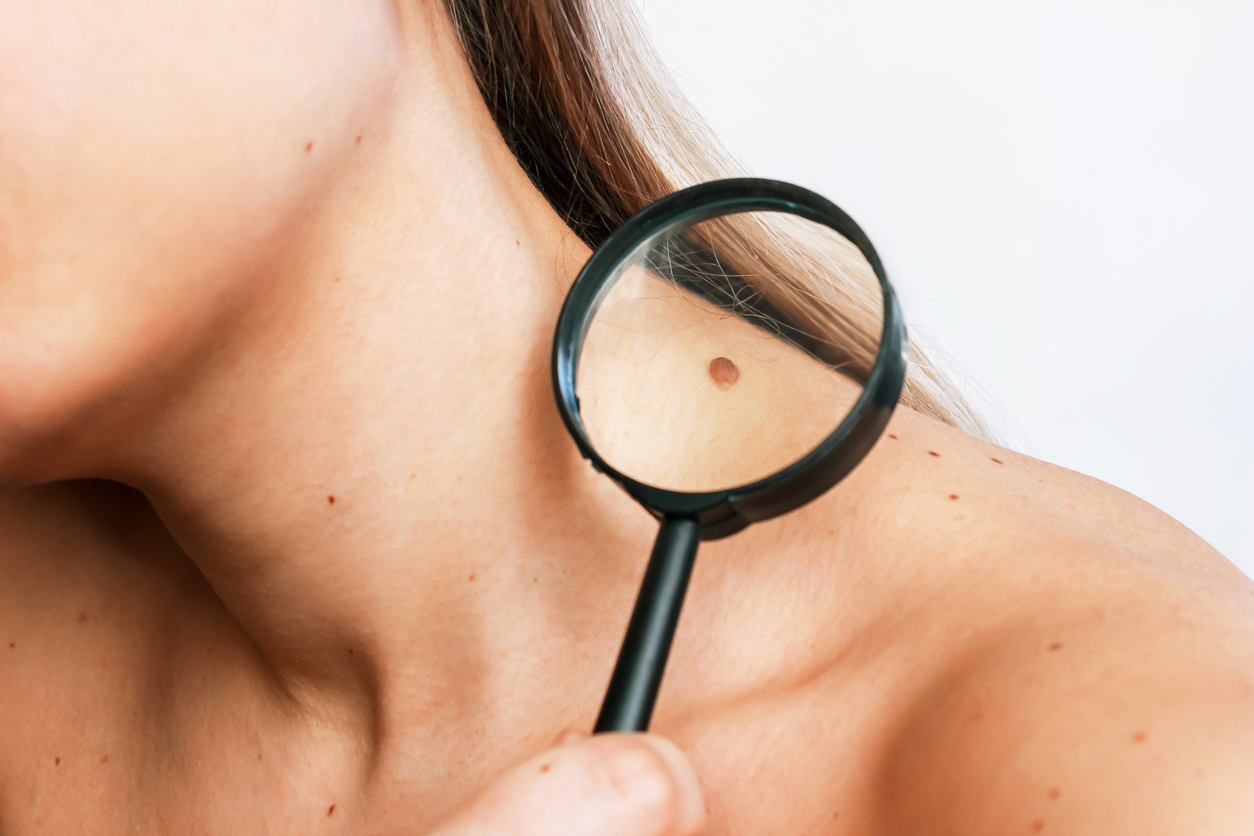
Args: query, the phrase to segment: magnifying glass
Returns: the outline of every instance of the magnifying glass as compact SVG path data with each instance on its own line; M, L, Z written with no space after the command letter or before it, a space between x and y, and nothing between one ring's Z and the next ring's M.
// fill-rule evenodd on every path
M552 375L559 411L581 454L662 522L595 731L647 730L700 540L722 538L812 501L841 480L870 450L888 422L904 384L907 344L900 309L883 267L867 236L847 214L817 193L785 182L747 178L709 182L679 191L649 205L612 233L579 273L560 312L553 346Z

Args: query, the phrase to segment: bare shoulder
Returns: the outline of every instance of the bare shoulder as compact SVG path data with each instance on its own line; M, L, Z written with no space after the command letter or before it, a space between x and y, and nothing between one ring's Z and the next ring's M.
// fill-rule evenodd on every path
M1023 457L908 415L890 430L899 449L886 453L887 482L871 491L907 491L912 547L932 551L918 566L913 594L931 663L922 663L910 697L901 702L886 736L878 812L888 832L988 834L1050 832L1081 833L1249 833L1254 827L1254 584L1185 527L1145 503L1101 482Z

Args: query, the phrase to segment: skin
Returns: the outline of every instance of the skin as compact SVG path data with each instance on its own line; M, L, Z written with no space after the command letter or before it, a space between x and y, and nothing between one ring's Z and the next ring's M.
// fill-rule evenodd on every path
M523 833L549 818L593 834L911 833L1243 834L1254 826L1254 589L1221 555L1162 513L1104 484L989 445L901 408L880 443L846 482L800 511L703 547L652 728L684 751L704 792L705 824L682 755L641 738L575 742L547 773L543 754L561 729L591 725L656 527L629 499L580 461L553 408L546 359L562 295L588 253L529 183L494 130L437 3L372 0L0 3L0 505L0 827L7 833ZM626 806L614 791L596 813L566 815L604 783L618 752L655 788Z

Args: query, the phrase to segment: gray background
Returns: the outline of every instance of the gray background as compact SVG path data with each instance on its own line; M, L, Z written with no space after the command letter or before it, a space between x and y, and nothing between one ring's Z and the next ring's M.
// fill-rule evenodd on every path
M901 294L914 337L939 349L1014 448L1096 477L1142 497L1185 523L1254 576L1254 335L1254 2L1092 0L1028 4L966 0L948 3L820 0L637 0L663 59L696 106L751 171L808 185L839 203L868 230Z

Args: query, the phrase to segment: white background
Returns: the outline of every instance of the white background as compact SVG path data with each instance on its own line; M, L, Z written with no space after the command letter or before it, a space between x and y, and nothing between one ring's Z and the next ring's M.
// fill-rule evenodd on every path
M1169 512L1254 576L1254 72L1254 0L1090 0L1031 4L967 0L939 4L901 0L637 0L663 59L698 109L752 172L814 187L853 214L875 242L902 297L913 336L940 349L1015 448L1120 486Z

